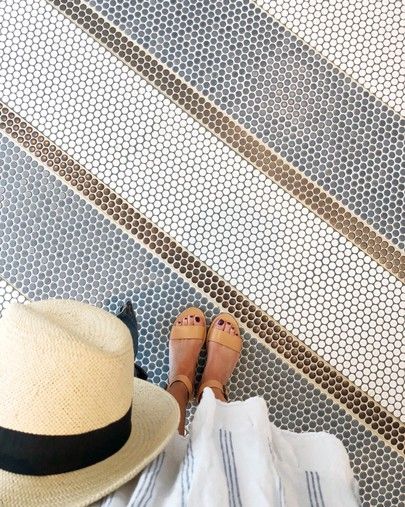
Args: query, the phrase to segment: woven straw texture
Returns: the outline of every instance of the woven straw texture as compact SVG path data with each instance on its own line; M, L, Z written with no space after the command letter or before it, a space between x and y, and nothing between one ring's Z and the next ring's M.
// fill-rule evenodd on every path
M31 303L10 305L0 322L0 426L14 430L41 435L69 435L87 432L103 427L121 418L132 404L132 432L127 442L117 453L97 464L69 473L35 477L0 470L0 506L62 506L66 507L87 505L112 491L133 477L160 452L176 430L180 411L174 398L160 388L133 377L133 348L130 333L124 324L114 316L99 308L75 301L59 300L49 300Z

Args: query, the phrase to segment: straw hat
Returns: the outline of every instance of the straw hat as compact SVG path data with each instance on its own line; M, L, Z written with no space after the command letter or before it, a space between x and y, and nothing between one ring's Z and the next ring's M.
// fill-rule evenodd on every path
M49 300L22 305L16 304L9 306L0 322L0 506L85 506L108 494L135 476L155 457L160 453L176 430L179 416L178 404L168 393L156 386L133 377L133 348L129 330L119 319L103 310L80 302L61 300Z

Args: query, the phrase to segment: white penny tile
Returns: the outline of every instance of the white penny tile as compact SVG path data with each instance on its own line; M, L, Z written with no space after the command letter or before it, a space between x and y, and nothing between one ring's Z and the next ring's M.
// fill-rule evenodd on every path
M0 21L3 35L0 82L3 99L7 104L70 154L148 217L294 333L314 350L399 417L403 408L403 349L402 340L404 329L404 290L402 284L356 247L250 165L69 21L43 1L30 3L20 0L17 7L9 0L6 14Z

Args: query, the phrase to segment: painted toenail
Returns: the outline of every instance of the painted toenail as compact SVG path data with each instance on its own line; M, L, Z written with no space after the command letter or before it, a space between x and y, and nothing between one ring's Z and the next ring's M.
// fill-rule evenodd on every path
M220 326L222 326L224 323L225 322L221 319L216 323Z
M195 319L196 322L200 322L200 318L196 316Z

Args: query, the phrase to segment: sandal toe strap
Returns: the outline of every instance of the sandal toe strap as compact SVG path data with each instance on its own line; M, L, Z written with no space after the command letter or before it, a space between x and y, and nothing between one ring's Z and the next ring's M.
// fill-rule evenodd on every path
M206 331L205 327L201 326L175 326L173 327L170 339L175 340L182 340L191 339L204 340Z
M216 329L211 331L208 338L207 342L215 342L220 344L226 347L239 353L242 347L242 341L240 335L231 335L227 332L220 330Z

